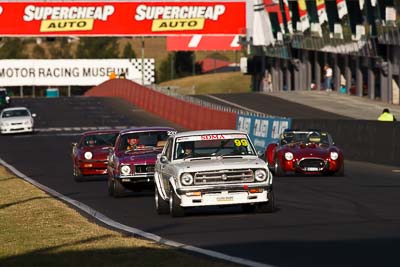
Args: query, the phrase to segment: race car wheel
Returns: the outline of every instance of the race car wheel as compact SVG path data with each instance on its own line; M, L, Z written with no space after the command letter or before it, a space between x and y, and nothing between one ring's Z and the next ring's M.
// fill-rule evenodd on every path
M343 161L340 168L335 174L335 176L339 176L340 177L344 176L344 163Z
M180 200L176 195L172 186L170 187L169 204L170 213L172 217L183 217L185 214L184 207L183 209L180 205Z
M168 201L167 201L163 199L162 198L159 193L157 186L155 186L155 200L156 210L158 214L167 214L170 212L169 205Z
M121 182L116 179L109 178L108 181L108 189L109 195L110 195L117 198L123 196L123 193L125 190L121 183Z
M107 182L108 192L109 196L113 196L113 185L112 178L109 176L107 180Z
M83 178L79 170L80 169L77 169L74 165L73 170L73 176L75 181L78 182L82 182L83 180Z
M258 213L270 213L274 211L275 209L275 203L274 192L272 191L268 193L268 198L269 198L268 202L259 203L255 205L255 212Z
M275 160L274 173L276 177L284 176L285 174L281 166L280 165L280 164L278 159Z

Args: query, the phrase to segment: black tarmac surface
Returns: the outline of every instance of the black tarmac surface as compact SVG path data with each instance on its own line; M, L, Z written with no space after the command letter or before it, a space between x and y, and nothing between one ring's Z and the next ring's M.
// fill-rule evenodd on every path
M0 136L0 158L12 165L29 177L69 197L84 203L120 223L159 235L164 238L275 266L399 266L398 251L400 244L400 171L388 166L346 161L345 177L280 177L274 179L274 187L277 204L276 212L269 214L243 214L239 208L213 209L195 209L183 219L157 215L155 211L153 192L129 193L123 198L115 199L108 196L106 178L98 177L79 183L75 182L72 176L71 143L77 140L79 132L90 126L103 127L152 125L175 126L118 99L90 98L77 97L73 98L41 99L15 99L14 103L26 106L39 115L36 126L42 130L33 134ZM297 113L297 107L290 107L287 102L283 107L288 112L284 116ZM240 102L244 103L245 95Z

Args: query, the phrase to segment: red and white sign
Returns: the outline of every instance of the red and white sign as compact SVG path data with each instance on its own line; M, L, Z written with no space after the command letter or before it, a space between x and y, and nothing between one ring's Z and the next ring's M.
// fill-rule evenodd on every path
M0 36L109 36L133 36L172 35L215 34L222 35L245 34L246 22L246 7L245 1L239 2L210 1L198 2L117 2L108 1L52 2L47 1L11 2L0 2Z
M222 36L206 35L194 35L190 36L169 36L166 38L167 50L170 51L202 51L225 50L240 50L241 46L239 43L239 35L226 35Z

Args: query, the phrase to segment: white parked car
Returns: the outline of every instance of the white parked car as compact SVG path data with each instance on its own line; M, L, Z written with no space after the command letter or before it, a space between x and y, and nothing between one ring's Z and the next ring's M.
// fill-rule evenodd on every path
M0 128L1 134L21 133L26 132L33 132L34 126L34 117L36 117L36 113L32 113L25 107L13 107L11 108L6 108L1 111L0 116Z
M247 134L236 130L207 130L203 131L197 131L181 132L169 138L161 154L158 155L155 167L155 199L156 209L159 214L170 214L174 217L184 216L187 209L192 207L209 206L241 205L244 211L269 212L274 211L274 195L272 185L272 175L268 169L266 162L260 158Z

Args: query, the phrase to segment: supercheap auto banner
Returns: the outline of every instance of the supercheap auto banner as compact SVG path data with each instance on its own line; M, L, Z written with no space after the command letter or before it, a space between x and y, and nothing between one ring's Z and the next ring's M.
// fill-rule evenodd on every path
M257 151L261 151L264 152L266 148L269 143L273 143L278 141L281 133L286 129L291 128L291 119L287 118L263 117L259 116L245 115L237 115L236 129L247 132L253 143Z
M133 36L137 35L144 36L162 35L207 34L245 34L246 22L246 1L236 1L228 2L220 1L188 2L184 1L176 2L155 2L151 1L145 2L118 2L106 1L102 2L78 1L69 2L17 1L0 1L0 36L7 36L105 36Z

